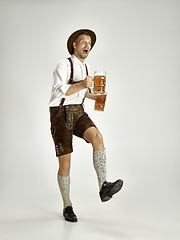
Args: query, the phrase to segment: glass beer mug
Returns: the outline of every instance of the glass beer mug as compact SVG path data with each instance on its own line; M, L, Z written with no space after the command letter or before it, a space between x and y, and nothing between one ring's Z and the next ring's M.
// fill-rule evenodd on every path
M93 89L94 93L103 93L105 92L106 82L106 72L104 71L95 71L94 74L94 85Z
M97 96L96 97L94 110L100 111L104 111L105 104L106 100L107 94L105 91L104 93L100 93L96 94Z
M105 91L106 85L106 72L104 71L95 71L94 74L94 82L93 91L96 95L95 105L94 109L100 111L104 111L105 104L106 100L107 94Z

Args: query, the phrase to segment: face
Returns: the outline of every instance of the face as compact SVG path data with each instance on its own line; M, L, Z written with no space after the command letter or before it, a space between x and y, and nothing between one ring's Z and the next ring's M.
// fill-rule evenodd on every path
M91 48L91 37L87 35L83 35L85 34L78 36L77 40L74 42L73 43L74 51L74 55L78 58L83 62L84 60L88 55Z

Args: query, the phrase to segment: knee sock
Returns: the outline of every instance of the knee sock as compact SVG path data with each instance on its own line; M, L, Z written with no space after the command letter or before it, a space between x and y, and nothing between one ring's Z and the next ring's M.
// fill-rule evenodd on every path
M96 150L94 151L93 152L93 164L97 175L99 186L99 188L100 190L103 184L105 180L106 182L106 155L105 150Z
M58 183L61 193L63 201L64 207L65 209L68 206L72 206L72 204L70 200L69 193L70 195L70 176L62 176L58 175L57 177L58 179Z

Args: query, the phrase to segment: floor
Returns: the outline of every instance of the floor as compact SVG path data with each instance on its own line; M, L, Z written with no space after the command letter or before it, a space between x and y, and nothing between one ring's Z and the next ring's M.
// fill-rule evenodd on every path
M94 199L90 199L85 205L83 200L83 202L76 203L74 208L75 212L78 217L78 223L71 223L64 221L61 211L59 208L58 204L48 205L48 207L44 205L40 206L32 205L28 207L19 206L15 209L9 209L8 214L5 214L5 208L2 212L0 224L1 227L0 232L0 240L37 240L41 239L46 240L54 240L58 239L63 240L72 240L76 239L80 240L91 239L96 240L100 239L107 240L125 239L140 240L178 240L180 236L180 226L178 222L171 219L162 218L157 215L143 213L135 210L133 211L127 209L121 205L119 198L114 196L115 198L106 203L97 203Z

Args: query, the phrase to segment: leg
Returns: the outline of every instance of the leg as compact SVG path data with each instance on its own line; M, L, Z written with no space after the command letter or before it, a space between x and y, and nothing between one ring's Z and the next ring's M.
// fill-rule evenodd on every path
M83 136L86 140L92 144L93 148L93 161L94 167L96 171L98 179L99 187L100 192L99 192L102 203L103 202L110 200L114 194L118 192L122 187L123 183L124 182L120 179L113 183L109 182L106 181L106 155L102 136L98 130L94 127L90 127L84 132L84 136Z
M103 140L103 138L101 134L96 127L91 127L89 128L85 131L83 136L85 140L86 140L92 144L94 152L96 150L105 150Z
M106 155L102 136L98 130L98 129L94 127L90 127L84 132L84 136L83 136L86 140L92 144L93 148L93 164L97 175L99 186L99 190L101 189L103 184L106 180Z
M65 220L72 222L77 222L77 218L73 211L72 206L72 204L70 198L70 175L69 177L70 170L70 166L71 154L67 154L58 157L59 161L58 181L59 186L63 200L64 207L63 214L64 218L65 216Z
M67 155L63 155L58 157L59 163L59 168L58 175L63 176L69 176L70 168L71 154L65 154Z
M72 206L72 204L69 196L70 192L70 175L69 177L70 166L71 154L68 154L58 157L59 161L59 165L58 178L59 189L60 189L63 201L64 207L65 208L69 206Z
M63 200L64 206L65 209L68 206L72 206L72 204L70 200L69 193L70 195L70 178L69 174L70 170L70 164L71 154L67 154L67 155L60 156L58 157L59 161L58 181L59 186Z
M72 146L72 130L66 127L66 119L65 108L61 106L59 107L54 107L50 108L51 122L51 131L55 146L56 154L58 158L59 162L59 168L57 176L57 179L60 191L62 196L64 208L63 213L65 220L72 222L77 222L77 218L73 211L72 204L70 198L70 175L69 177L70 170L71 152L73 151Z

